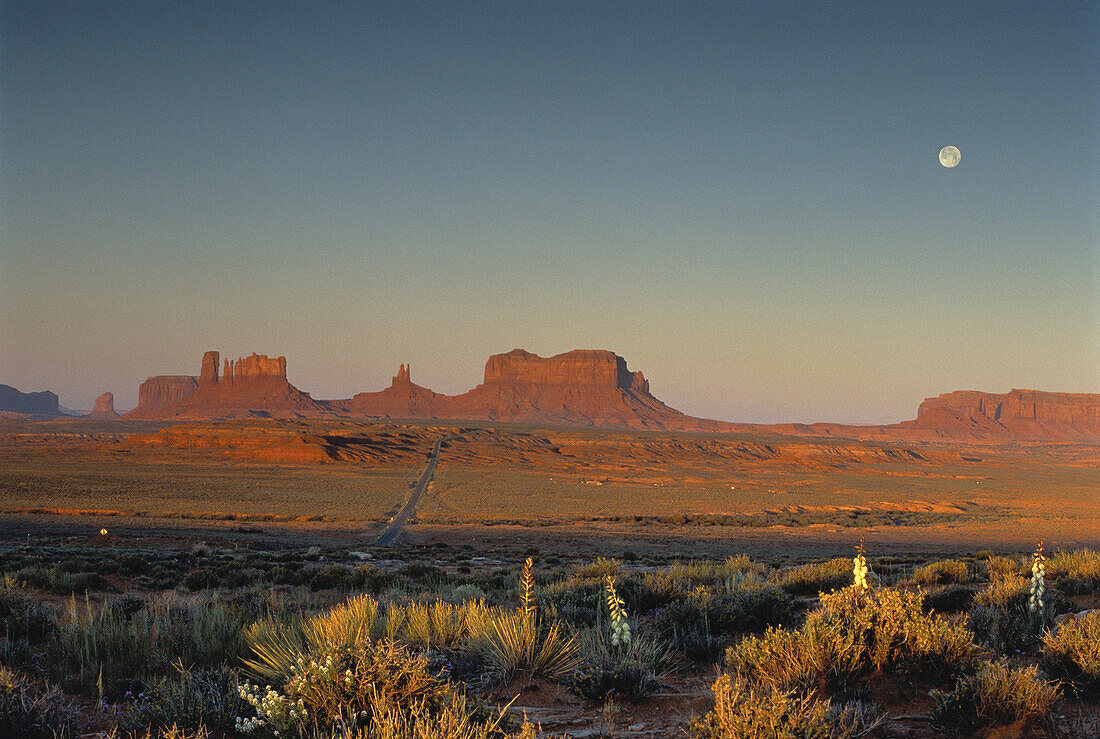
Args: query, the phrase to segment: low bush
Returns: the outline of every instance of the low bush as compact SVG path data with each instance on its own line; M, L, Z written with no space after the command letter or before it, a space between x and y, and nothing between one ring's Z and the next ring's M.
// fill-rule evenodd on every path
M1018 604L1010 607L975 606L967 614L968 626L974 633L976 642L983 646L1003 654L1009 654L1024 647L1037 637L1024 604Z
M26 639L33 643L41 642L51 635L57 626L52 609L29 596L11 583L0 583L0 634L11 640Z
M958 671L972 665L980 650L973 641L973 635L959 618L923 613L921 594L889 590L867 591L847 588L822 597L822 607L809 615L801 630L791 631L771 628L760 637L747 638L727 651L727 664L732 674L750 685L768 685L780 690L796 687L810 687L823 679L844 685L858 677L875 671L904 665L917 666L939 672Z
M715 697L715 709L695 722L691 728L691 735L699 739L772 739L776 737L811 738L843 737L848 738L871 736L885 720L883 714L874 706L858 702L836 705L827 700L817 700L808 695L794 691L781 692L766 688L752 688L723 674L712 687Z
M289 677L282 691L245 684L240 687L240 696L255 709L255 717L238 721L237 731L253 732L264 727L285 736L307 728L317 731L339 728L362 728L370 725L372 714L396 711L404 715L416 707L428 714L436 714L445 706L450 689L446 681L430 673L428 658L390 640L382 640L325 650L307 659L303 658L292 666Z
M1022 669L1015 669L998 662L983 664L975 674L961 678L951 692L932 691L934 706L931 716L934 727L942 731L954 734L971 733L980 728L995 724L1036 719L1046 715L1060 696L1060 687L1040 679L1035 665Z
M924 606L926 610L942 613L956 613L966 611L972 607L976 591L973 587L958 585L948 585L948 586L935 589L925 593Z
M99 574L94 572L66 572L57 567L47 567L43 565L34 565L17 570L12 576L13 580L21 585L45 590L55 595L81 595L88 592L113 590L112 586Z
M736 635L761 631L767 627L790 623L794 615L793 601L788 593L773 584L742 587L727 593L712 594L704 590L684 599L672 602L652 613L652 628L657 636L693 660L716 660Z
M237 718L246 714L249 706L240 695L237 674L223 664L219 667L196 670L183 668L175 675L155 679L146 688L144 706L129 721L134 728L158 727L163 730L171 729L196 731L204 729L229 736L234 731Z
M913 581L920 585L927 586L966 583L969 579L969 570L966 563L958 560L940 560L916 569L913 574Z
M1063 622L1043 637L1042 653L1044 664L1049 672L1071 681L1079 690L1089 693L1100 692L1100 612L1093 611Z

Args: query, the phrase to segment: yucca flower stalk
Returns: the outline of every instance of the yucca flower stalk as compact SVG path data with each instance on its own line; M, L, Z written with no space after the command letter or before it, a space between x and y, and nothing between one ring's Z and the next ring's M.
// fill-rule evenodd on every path
M610 575L606 575L605 582L606 599L611 619L611 644L616 647L629 645L631 638L631 634L627 618L627 613L624 601L618 596L614 586L614 578Z
M870 573L869 567L865 554L864 540L861 536L860 542L856 548L856 555L853 560L853 586L859 589L864 590L871 589L866 576Z
M1040 539L1037 549L1033 554L1032 575L1029 592L1028 610L1033 620L1037 621L1041 627L1044 620L1043 612L1044 606L1043 597L1045 593L1045 557L1043 553L1044 543Z
M528 557L525 562L520 581L521 612L529 619L534 619L537 610L537 606L534 595L533 564L532 558Z

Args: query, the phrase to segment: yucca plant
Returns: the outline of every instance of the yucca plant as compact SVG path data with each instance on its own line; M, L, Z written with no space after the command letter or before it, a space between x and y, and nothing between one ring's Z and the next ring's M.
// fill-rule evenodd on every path
M555 620L545 629L537 615L537 605L534 598L533 561L529 557L525 563L519 585L520 606L518 610L500 615L492 621L485 635L485 645L489 662L500 676L507 678L519 670L527 670L537 675L558 679L568 675L580 665L575 636L563 634L561 621Z
M1044 543L1040 540L1037 548L1033 555L1032 568L1032 576L1029 589L1028 611L1033 623L1037 625L1040 632L1047 622L1043 598L1045 592L1045 558L1043 554Z
M610 626L612 646L627 646L631 640L631 634L624 602L618 595L614 586L614 578L608 574L605 579L605 596L611 621Z

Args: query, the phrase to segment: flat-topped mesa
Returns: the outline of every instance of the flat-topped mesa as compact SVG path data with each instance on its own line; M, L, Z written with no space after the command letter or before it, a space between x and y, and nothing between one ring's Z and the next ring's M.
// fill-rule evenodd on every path
M1076 394L1014 389L1005 395L975 391L957 391L926 399L921 403L915 420L898 424L899 428L931 430L950 437L962 435L983 438L1011 437L1025 439L1061 439L1100 438L1100 394Z
M109 392L105 392L97 398L94 402L93 410L88 414L88 418L94 420L113 420L118 418L119 414L115 411L113 403L113 393Z
M447 410L451 417L462 418L646 428L662 428L688 430L716 430L722 424L687 416L669 407L650 394L649 383L640 372L630 372L625 359L608 350L575 350L545 358L520 349L503 354L491 356L486 365L484 383L465 394L450 399Z
M487 361L484 376L484 385L555 385L607 389L631 389L635 382L634 373L628 372L626 360L610 351L602 350L575 350L547 358L519 349L515 349L507 353L491 356Z

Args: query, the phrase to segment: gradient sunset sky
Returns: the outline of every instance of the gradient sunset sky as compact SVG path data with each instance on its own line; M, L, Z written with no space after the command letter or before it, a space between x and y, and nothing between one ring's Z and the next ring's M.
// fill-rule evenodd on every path
M148 374L198 374L201 353L287 355L290 382L322 399L383 388L401 362L411 363L413 381L443 393L463 392L479 382L487 355L521 347L545 356L576 348L610 348L647 375L655 395L684 412L727 420L892 422L914 417L921 398L957 389L1100 391L1100 3L1075 3L553 3L4 2L0 11L0 381L26 391L52 389L69 408L88 408L100 392L113 391L119 408L132 407ZM936 152L949 143L963 151L958 168L940 167Z

